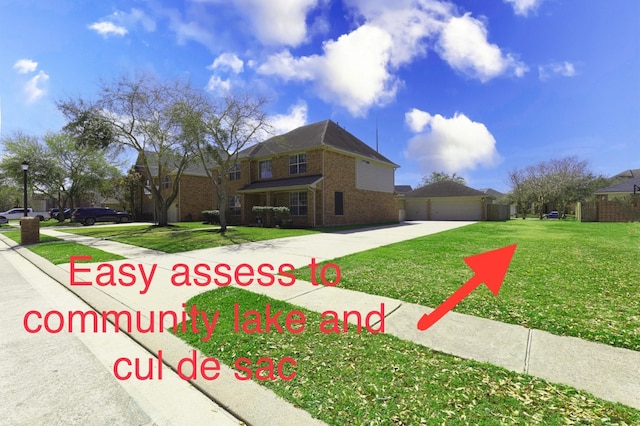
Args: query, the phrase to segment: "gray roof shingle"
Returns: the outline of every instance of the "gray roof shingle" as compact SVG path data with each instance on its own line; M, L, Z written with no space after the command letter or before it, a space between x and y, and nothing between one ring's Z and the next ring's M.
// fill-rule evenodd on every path
M595 191L596 194L609 193L634 193L634 185L640 186L640 175L639 177L631 178L617 184L606 187Z
M370 147L365 143L330 120L325 120L320 122L303 126L281 135L276 136L248 148L240 153L240 157L252 157L257 158L318 147L328 147L340 150L393 165L398 166Z
M427 197L450 197L473 196L485 196L492 197L482 192L458 183L450 180L437 182L421 187L405 194L406 197L420 198Z

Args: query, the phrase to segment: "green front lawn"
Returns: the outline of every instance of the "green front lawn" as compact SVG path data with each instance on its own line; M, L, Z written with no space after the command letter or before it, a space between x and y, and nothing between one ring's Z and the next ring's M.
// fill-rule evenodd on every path
M569 221L512 220L507 222L484 222L331 260L341 268L342 275L340 287L394 298L431 307L437 307L473 275L462 258L512 244L518 245L499 295L495 297L483 284L456 307L455 311L543 330L560 335L568 335L640 351L640 223L584 223ZM297 279L310 280L309 270L305 268L296 273Z
M60 264L69 263L71 256L92 256L92 262L106 262L126 259L122 256L110 253L88 246L72 242L67 242L61 239L41 234L40 237L40 243L26 246L30 250L48 260L54 264ZM2 234L19 243L21 239L20 231L7 231Z
M309 412L315 417L334 425L355 425L486 424L640 424L640 412L625 406L604 401L585 392L479 362L465 360L433 351L423 346L383 334L357 333L353 327L344 334L324 334L319 331L320 314L240 289L225 287L196 296L187 302L187 306L196 305L198 310L210 314L221 311L215 331L208 342L202 342L203 334L177 334L192 346L230 366L239 358L247 357L255 364L260 357L268 357L278 361L289 356L298 363L294 370L298 375L293 379L261 382L285 399ZM294 310L301 310L306 318L306 328L299 334L289 333L247 334L234 332L233 316L235 303L239 304L240 315L252 308L264 314L266 303L270 303L272 313L282 310L280 324L284 326L283 316ZM284 375L290 375L293 369L285 368ZM205 330L199 319L198 329Z
M188 223L184 222L166 227L160 227L152 225L126 226L92 227L87 227L64 230L66 232L98 238L104 238L123 243L138 246L169 253L177 253L186 251L281 238L312 234L318 231L303 229L286 229L251 227L229 227L224 235L219 233L219 227L193 222Z

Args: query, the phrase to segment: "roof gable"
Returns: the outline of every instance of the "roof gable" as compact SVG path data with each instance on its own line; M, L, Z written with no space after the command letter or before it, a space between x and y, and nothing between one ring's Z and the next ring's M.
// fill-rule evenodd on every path
M433 183L416 189L405 194L406 197L420 198L427 197L435 198L436 197L450 197L473 196L488 196L482 192L450 180L446 180Z
M157 177L160 159L158 153L151 151L145 151L144 154L139 153L136 162L136 166L144 166L141 157L142 155L146 156L147 162L149 164L149 168L148 172L150 176ZM197 156L193 155L189 159L187 164L183 171L183 174L203 176L207 176L206 171L202 165L201 161ZM163 157L164 166L167 167L167 172L170 174L176 174L181 158L179 155L165 154ZM214 168L215 164L211 162L209 168Z
M597 194L616 193L634 193L634 186L640 186L640 177L636 177L634 178L630 178L624 181L614 185L600 189L594 192Z
M315 148L331 148L367 158L397 166L388 159L374 150L365 143L329 119L319 122L303 126L281 135L275 136L244 150L240 153L240 157L263 157Z
M640 169L628 169L614 176L614 178L636 178L640 177Z

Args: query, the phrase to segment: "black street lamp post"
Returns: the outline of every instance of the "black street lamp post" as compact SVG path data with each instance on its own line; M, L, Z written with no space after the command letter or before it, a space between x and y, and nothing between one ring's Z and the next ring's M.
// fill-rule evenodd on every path
M23 192L24 200L24 217L28 217L27 196L27 171L29 167L29 163L27 161L23 161L21 165L23 171L23 175L24 193Z

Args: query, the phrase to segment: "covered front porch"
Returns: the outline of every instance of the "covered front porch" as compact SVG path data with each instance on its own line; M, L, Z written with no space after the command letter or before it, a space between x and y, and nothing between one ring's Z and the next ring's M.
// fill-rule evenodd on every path
M305 176L258 181L245 186L237 191L240 196L240 212L242 224L257 224L256 216L252 210L254 206L284 206L289 207L293 225L299 227L317 227L320 223L322 204L322 194L317 185L324 179L322 175ZM267 222L267 226L273 225Z

